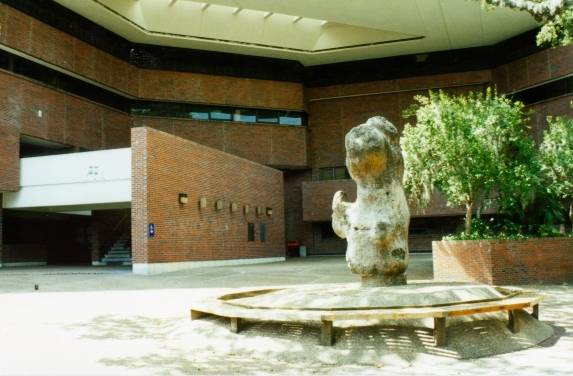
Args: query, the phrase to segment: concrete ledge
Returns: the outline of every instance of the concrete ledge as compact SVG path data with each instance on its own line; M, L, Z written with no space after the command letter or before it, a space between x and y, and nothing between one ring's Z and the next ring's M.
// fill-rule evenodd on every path
M267 258L258 258L238 259L203 261L174 262L158 263L133 263L132 270L133 274L145 275L154 274L165 273L183 270L206 267L228 266L239 265L256 264L274 262L285 261L286 257L271 257Z
M11 263L4 263L0 264L0 267L18 267L37 266L46 266L47 264L47 262L13 262Z

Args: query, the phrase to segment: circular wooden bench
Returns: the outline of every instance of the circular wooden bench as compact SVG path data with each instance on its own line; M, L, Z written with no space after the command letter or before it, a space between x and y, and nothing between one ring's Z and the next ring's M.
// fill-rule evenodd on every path
M274 292L281 289L271 289L251 290L227 294L214 299L209 299L192 304L191 311L191 319L195 320L207 314L229 318L232 332L238 333L241 329L242 320L246 319L255 320L281 322L317 322L321 324L320 345L330 346L334 343L333 326L334 321L353 320L366 320L370 319L387 320L434 318L434 339L436 346L445 346L447 342L446 321L447 317L455 317L485 313L504 311L508 312L508 321L510 330L515 333L521 329L522 322L516 312L526 308L532 308L531 314L534 318L539 319L539 304L543 297L530 291L497 288L507 294L505 298L478 301L467 303L457 303L444 305L416 307L395 307L387 308L331 310L327 309L279 309L249 308L239 305L232 304L232 300Z

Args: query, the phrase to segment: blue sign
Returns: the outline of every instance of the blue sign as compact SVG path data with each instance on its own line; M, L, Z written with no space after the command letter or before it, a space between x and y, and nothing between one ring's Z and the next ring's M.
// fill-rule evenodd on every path
M155 225L152 223L151 222L148 226L148 234L150 238L153 238L155 235Z

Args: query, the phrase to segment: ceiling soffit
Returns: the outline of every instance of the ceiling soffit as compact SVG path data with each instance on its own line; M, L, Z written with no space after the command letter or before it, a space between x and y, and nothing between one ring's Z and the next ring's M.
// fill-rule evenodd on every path
M214 0L203 1L182 0L55 0L59 3L133 42L299 60L304 65L312 65L488 45L493 44L536 27L535 21L526 13L503 9L487 12L481 9L479 3L462 0Z

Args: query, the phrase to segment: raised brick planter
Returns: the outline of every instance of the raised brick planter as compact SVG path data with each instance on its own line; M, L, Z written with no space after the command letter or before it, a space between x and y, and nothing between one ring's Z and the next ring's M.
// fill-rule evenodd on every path
M573 238L538 238L525 240L434 241L432 245L434 273L434 280L459 281L477 281L489 284L499 285L547 283L560 283L573 281Z

